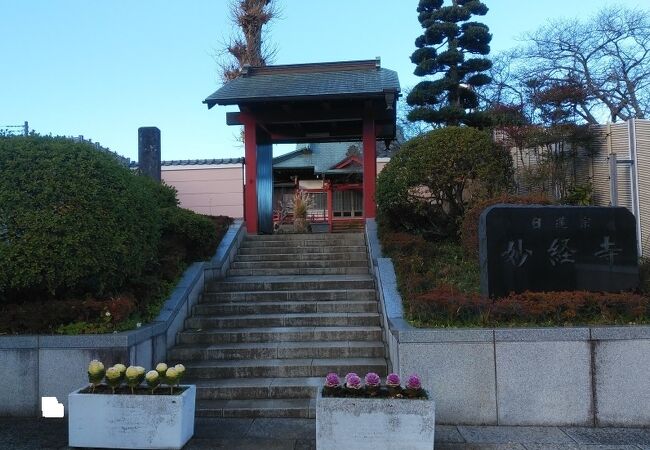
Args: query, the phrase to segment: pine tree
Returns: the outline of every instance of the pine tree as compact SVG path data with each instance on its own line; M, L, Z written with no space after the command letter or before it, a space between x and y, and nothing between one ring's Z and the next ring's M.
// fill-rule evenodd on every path
M477 108L479 103L474 88L491 83L491 78L482 72L489 70L492 64L489 59L482 57L466 57L473 55L487 55L490 51L489 44L492 38L487 26L481 23L469 21L472 16L484 16L488 11L487 6L479 0L452 0L452 6L443 6L445 0L420 0L417 10L419 14L418 19L425 32L414 41L417 48L411 57L411 61L417 65L414 74L421 77L442 74L442 76L432 81L422 81L415 86L407 97L407 103L413 107L407 116L410 121L423 121L433 124L482 126L487 121L484 115L476 111L468 112Z

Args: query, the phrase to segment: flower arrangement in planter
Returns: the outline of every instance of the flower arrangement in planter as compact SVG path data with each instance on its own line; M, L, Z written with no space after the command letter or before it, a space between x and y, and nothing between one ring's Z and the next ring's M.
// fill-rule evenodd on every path
M185 367L181 364L170 367L165 363L157 364L156 369L145 373L145 368L138 366L126 366L120 363L106 369L102 362L94 360L89 364L88 371L89 387L80 391L82 393L112 394L171 395L182 393L187 387L178 387L185 372ZM162 384L169 386L169 391L165 390L155 391ZM147 387L143 386L143 382L146 382ZM101 384L103 379L106 384Z
M428 399L427 393L422 387L420 377L414 374L409 376L404 387L402 387L400 377L396 374L392 373L387 376L385 386L382 386L380 376L374 372L370 372L364 377L365 385L356 373L347 373L342 384L337 373L329 373L326 377L322 392L322 397L333 397L348 398L352 397L369 398L377 397L382 398L401 398Z
M75 447L124 448L143 448L147 449L166 448L181 449L194 434L194 422L196 391L196 385L179 385L186 369L181 363L171 367L164 363L157 364L154 370L147 372L140 366L128 366L119 363L105 369L103 362L92 360L88 367L88 379L91 384L68 395L69 422L69 446Z
M381 376L370 371L363 379L355 373L349 373L342 379L335 373L328 373L322 391L318 392L316 402L316 445L319 450L337 450L343 448L380 448L426 450L434 449L435 421L435 404L422 387L421 379L416 375L409 375L403 387L399 375L392 373L388 375L383 386Z

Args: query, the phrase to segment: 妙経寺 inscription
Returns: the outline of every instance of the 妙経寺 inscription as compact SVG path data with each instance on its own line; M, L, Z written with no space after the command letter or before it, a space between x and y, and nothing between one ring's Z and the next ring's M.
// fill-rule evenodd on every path
M495 205L482 212L479 225L481 276L481 292L492 297L504 296L511 292L576 290L607 291L613 292L636 288L638 281L638 265L636 223L634 216L625 208L554 206Z

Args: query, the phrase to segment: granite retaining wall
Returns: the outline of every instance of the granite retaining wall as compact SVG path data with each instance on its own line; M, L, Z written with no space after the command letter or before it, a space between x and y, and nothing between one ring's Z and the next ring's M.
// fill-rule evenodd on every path
M494 425L553 425L645 427L650 425L650 326L572 327L561 328L429 329L413 328L403 317L402 303L397 287L394 269L390 259L382 257L374 223L368 222L366 233L380 296L382 320L392 370L403 377L417 372L436 402L436 422L442 424Z
M149 370L158 362L166 361L167 350L175 344L177 333L183 329L184 322L199 299L206 282L225 275L246 233L241 219L232 224L224 236L214 256L210 261L193 263L185 272L156 319L151 323L134 330L113 334L66 336L62 335L0 336L0 416L13 416L36 417L41 415L40 407L41 397L57 397L67 410L68 394L88 383L86 370L91 359L98 359L109 364L120 362L130 365L140 365Z

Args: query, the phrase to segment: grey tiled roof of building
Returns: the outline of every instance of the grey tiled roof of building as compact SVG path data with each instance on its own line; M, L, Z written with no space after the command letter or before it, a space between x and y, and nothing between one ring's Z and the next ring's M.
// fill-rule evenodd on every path
M363 145L359 142L335 142L333 143L324 143L298 144L296 150L290 153L274 158L274 168L313 168L315 173L322 173L329 172L332 167L346 158L347 151L352 146L356 146L363 155ZM389 157L393 150L386 150L384 143L380 141L377 144L377 157Z
M217 165L238 164L242 164L245 159L241 158L206 159L171 160L165 161L161 161L161 166L184 166L207 165ZM129 165L130 168L138 168L138 161L132 161Z
M355 145L363 153L363 145L359 142L336 142L332 143L297 144L295 151L273 158L273 166L279 168L314 168L315 173L323 173L344 159L350 146ZM244 158L203 159L171 160L162 161L161 166L186 166L211 165L244 164ZM391 142L391 149L386 149L383 141L377 141L377 157L390 157L399 146L400 140ZM138 167L138 161L130 161L129 168L134 169Z
M374 61L355 61L351 62L308 64L285 66L271 66L259 68L250 68L249 73L230 81L204 100L209 108L217 104L226 105L258 100L265 100L328 96L352 96L362 94L382 94L386 91L400 91L398 76L395 71L379 67Z

